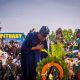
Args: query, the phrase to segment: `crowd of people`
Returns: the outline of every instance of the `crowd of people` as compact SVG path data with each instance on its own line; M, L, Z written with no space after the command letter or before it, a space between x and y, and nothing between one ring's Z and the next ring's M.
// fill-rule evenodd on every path
M20 51L21 45L18 45L20 44L16 41L12 40L9 40L11 41L6 44L4 43L4 39L0 39L0 80L20 80L21 78L21 62L20 61L21 55Z
M30 31L24 41L22 45L19 44L19 42L12 40L11 40L6 44L4 41L4 39L0 39L0 80L22 80L23 76L24 78L23 80L27 79L30 80L35 80L36 78L36 74L35 70L37 65L37 61L38 62L44 58L48 57L43 54L39 54L37 56L38 51L40 53L40 49L44 48L46 49L50 48L47 44L47 43L45 44L45 40L47 41L46 38L49 33L49 29L47 28L43 28L47 26L43 26L40 30L39 32L36 32L35 28L31 30ZM62 30L60 27L59 29L55 31L57 32L51 32L53 33L49 35L49 40L50 40L48 44L51 44L53 42L59 42L63 44L64 46L64 51L70 53L75 53L77 54L73 54L71 55L72 54L67 55L67 57L76 58L76 57L78 53L79 51L80 53L80 32L79 28L74 34L70 29L68 33L67 30ZM35 76L31 77L30 76L34 75ZM35 62L35 67L34 65ZM44 46L46 45L46 47ZM22 63L22 67L21 65ZM28 74L27 72L28 70ZM34 58L36 59L33 59Z
M68 80L80 80L80 29L76 29L74 32L70 29L66 30L68 29L63 30L60 28L57 29L59 30L56 30L55 34L53 31L52 34L51 33L50 38L51 42L57 44L57 42L60 42L63 46L63 50L66 52L64 53L68 53L62 58L66 63L66 67L67 66L69 72L68 75ZM56 55L58 52L57 50L57 52Z

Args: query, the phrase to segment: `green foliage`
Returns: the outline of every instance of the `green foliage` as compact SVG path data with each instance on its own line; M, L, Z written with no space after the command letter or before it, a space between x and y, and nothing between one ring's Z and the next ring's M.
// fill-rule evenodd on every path
M51 48L52 56L54 56L58 58L61 58L62 60L63 55L64 57L65 52L63 48L63 45L59 42L56 43L58 44L53 43L52 45L51 43Z
M72 29L67 29L69 30L65 29L63 31L63 35L65 40L67 43L72 40L75 39L75 33L73 33Z
M55 36L56 37L54 32L52 30L52 32L49 36L49 40L53 42L55 40Z
M48 50L43 49L40 51L47 53L49 57L56 57L62 59L62 57L66 55L65 50L64 52L63 44L62 44L59 42L55 43L52 43L51 46L51 51L46 51Z

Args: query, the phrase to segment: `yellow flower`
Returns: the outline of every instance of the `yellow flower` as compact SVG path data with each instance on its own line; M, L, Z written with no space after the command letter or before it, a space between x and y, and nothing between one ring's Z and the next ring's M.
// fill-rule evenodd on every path
M49 76L49 79L52 80L53 77L51 73Z

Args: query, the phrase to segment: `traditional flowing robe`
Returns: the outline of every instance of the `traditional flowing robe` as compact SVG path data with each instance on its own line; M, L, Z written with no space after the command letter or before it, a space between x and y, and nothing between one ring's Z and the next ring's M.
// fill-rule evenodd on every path
M21 49L21 57L22 71L22 76L23 80L36 80L36 70L37 62L38 62L44 58L48 57L47 56L47 54L45 53L41 53L40 50L32 50L32 46L33 47L41 43L43 44L45 49L47 49L47 41L46 40L42 42L38 39L38 32L30 32L32 33L28 33L28 36L27 34L26 38L23 43Z

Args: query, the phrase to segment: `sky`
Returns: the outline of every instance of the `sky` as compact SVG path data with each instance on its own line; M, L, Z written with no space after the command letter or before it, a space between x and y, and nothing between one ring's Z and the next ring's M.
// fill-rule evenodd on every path
M19 32L27 34L30 30L30 29L35 28L36 28L37 32L41 27L42 26L48 26L50 30L51 31L55 31L57 28L68 29L68 28L75 29L80 27L80 0L0 0L0 25L2 28L1 32Z

